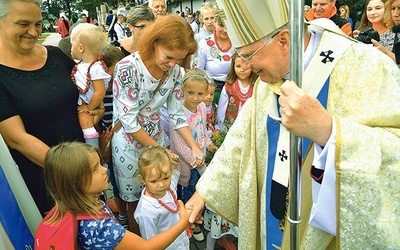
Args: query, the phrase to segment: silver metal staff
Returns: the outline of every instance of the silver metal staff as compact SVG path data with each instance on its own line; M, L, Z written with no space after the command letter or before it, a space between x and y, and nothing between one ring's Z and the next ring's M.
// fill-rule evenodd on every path
M292 134L290 136L290 164L289 197L289 205L290 203L288 220L290 223L290 249L294 250L299 249L300 245L299 224L301 221L300 213L301 201L301 175L300 168L302 163L301 156L299 160L299 152L301 152L302 146L301 142L296 135ZM290 12L289 18L290 32L290 72L289 79L295 82L300 89L302 87L303 67L304 33L304 0L290 0L289 4Z

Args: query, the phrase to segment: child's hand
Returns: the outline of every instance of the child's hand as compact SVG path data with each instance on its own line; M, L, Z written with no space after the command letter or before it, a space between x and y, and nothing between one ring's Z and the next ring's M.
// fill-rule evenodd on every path
M207 150L210 152L213 152L217 150L219 148L212 143L208 146Z
M179 155L173 153L170 149L166 149L167 154L169 155L171 159L174 163L174 164L178 164L179 156Z
M200 168L204 166L204 163L205 157L202 151L197 147L196 147L192 149L192 153L193 157L191 160L191 166L194 168Z
M212 134L216 136L219 136L220 134L220 130L215 130Z
M87 105L82 105L78 107L78 114L88 114L88 112L91 112L87 109Z
M105 113L105 109L103 108L96 108L95 110L91 111L91 115L93 116L94 120L94 124L98 124L101 120L103 117Z
M187 210L185 207L185 206L181 200L179 200L178 203L180 210L180 220L181 222L185 222L188 227L189 224L189 218L191 214L192 210Z
M97 114L97 110L92 110L94 111L89 110L87 105L80 105L82 106L78 107L78 114L85 114L91 116L93 116Z

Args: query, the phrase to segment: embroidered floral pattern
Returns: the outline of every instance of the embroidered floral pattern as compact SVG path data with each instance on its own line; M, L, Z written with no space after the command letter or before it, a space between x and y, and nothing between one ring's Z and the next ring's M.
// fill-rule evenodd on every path
M231 55L226 54L226 52L229 51L230 47L227 51L226 51L221 51L216 44L216 42L212 40L213 36L209 36L205 38L207 45L212 48L210 48L210 55L214 58L218 59L220 61L225 61L227 62L231 60Z

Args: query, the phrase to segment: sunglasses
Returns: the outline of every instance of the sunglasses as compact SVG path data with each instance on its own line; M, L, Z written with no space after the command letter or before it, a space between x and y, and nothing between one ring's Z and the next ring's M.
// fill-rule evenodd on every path
M145 25L132 25L132 26L141 30L142 30L147 26Z

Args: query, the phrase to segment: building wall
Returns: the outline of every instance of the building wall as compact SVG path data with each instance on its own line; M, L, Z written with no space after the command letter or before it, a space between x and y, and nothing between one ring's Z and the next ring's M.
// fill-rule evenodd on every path
M169 13L174 13L178 10L182 12L183 11L185 11L185 8L188 7L191 9L191 12L200 11L201 5L206 1L202 0L183 0L178 7L174 7L170 6L168 8ZM214 2L214 0L210 0L208 1Z

